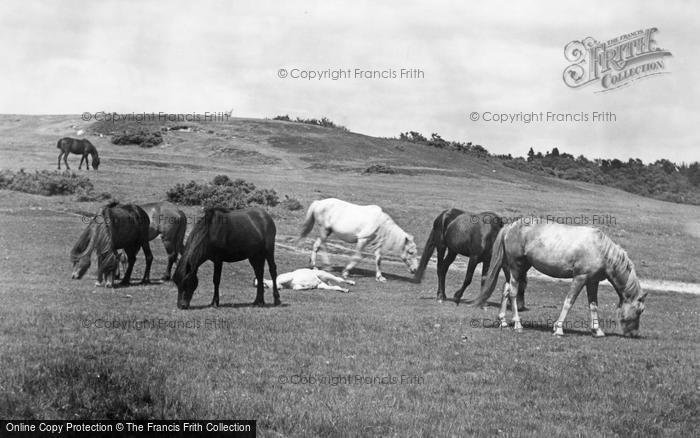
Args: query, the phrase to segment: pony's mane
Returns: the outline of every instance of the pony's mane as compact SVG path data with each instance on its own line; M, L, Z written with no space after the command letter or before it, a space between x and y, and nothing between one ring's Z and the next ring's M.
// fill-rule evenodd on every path
M625 296L635 295L640 288L634 265L632 261L625 250L604 234L603 243L604 258L609 269L614 273L624 286L623 292Z
M90 244L91 236L91 232L92 222L86 226L75 244L72 248L70 252L71 262L73 263L77 262L80 258L84 257L87 249Z
M118 202L114 201L101 209L100 214L104 219L101 221L95 221L95 238L94 247L97 254L99 274L116 270L118 263L118 258L114 246L112 234L112 225L114 222L112 218L110 209L118 205Z
M180 281L184 279L186 266L190 264L193 260L197 260L204 256L207 250L206 245L206 240L208 237L208 231L213 219L214 214L218 212L228 212L229 210L222 207L213 207L204 209L204 216L198 220L196 222L188 237L184 247L180 261L177 266L173 278L175 280Z

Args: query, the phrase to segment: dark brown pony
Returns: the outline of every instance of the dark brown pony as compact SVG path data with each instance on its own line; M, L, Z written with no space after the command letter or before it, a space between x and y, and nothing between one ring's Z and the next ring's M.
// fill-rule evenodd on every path
M187 224L187 219L185 213L169 202L164 201L142 204L138 205L144 210L148 216L150 221L149 230L149 240L153 240L160 235L164 247L168 256L168 262L167 267L162 279L166 281L170 279L172 267L177 260L178 256L182 254L184 247L184 240Z
M248 259L254 271L257 282L257 293L254 305L264 305L264 285L263 278L265 261L267 261L273 284L274 305L280 305L279 293L276 282L277 273L274 255L276 227L268 212L258 208L235 210L216 207L206 209L203 217L198 219L187 241L181 258L172 278L178 289L178 308L187 309L198 283L197 270L205 261L210 260L214 263L213 281L214 285L214 294L211 306L219 307L219 287L223 262L231 263Z
M71 259L73 263L72 279L81 279L90 266L92 251L96 252L98 261L98 285L112 286L117 268L119 257L117 250L124 249L128 259L128 266L120 285L129 285L131 275L137 254L140 248L144 251L147 266L141 283L148 283L151 265L153 258L149 245L149 218L145 211L136 205L130 204L119 204L114 202L100 209L90 222L81 235L71 251Z
M421 282L428 261L437 247L437 270L438 280L437 299L441 301L445 300L445 280L449 267L458 255L469 257L467 271L463 284L454 294L454 300L458 305L465 290L470 284L477 265L482 262L482 285L490 266L493 243L498 233L503 226L503 220L493 212L485 212L474 214L453 208L441 212L434 221L432 230L427 240L414 280ZM518 307L522 309L524 305L524 295L518 295Z
M72 153L82 155L82 158L79 165L79 170L80 170L84 160L86 164L86 170L89 170L88 154L92 157L92 166L94 170L98 169L100 162L97 150L93 144L88 139L77 139L66 137L59 140L56 147L61 150L58 157L58 169L61 169L60 163L62 156L67 170L70 168L67 162L67 156Z

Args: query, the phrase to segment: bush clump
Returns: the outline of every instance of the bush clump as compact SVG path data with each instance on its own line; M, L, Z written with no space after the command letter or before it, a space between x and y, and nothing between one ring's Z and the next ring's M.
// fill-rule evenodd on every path
M81 190L86 191L93 191L93 184L88 178L68 171L61 172L57 171L37 171L34 173L28 173L22 169L18 172L14 172L10 170L4 170L0 171L0 189L5 189L46 196L65 195L73 194Z
M296 211L300 210L304 208L300 201L299 202L296 198L292 198L287 195L285 195L285 199L281 202L281 205L286 209L292 211Z
M116 145L127 145L134 144L144 148L148 148L156 146L163 143L162 135L159 131L150 132L141 131L137 133L130 133L118 134L111 137L111 142Z
M218 175L209 183L200 183L193 181L183 184L178 184L167 192L168 201L185 205L200 205L206 207L224 207L234 209L241 209L252 205L275 206L279 203L279 198L275 190L269 189L259 189L252 183L241 179L231 180L227 175Z
M322 117L321 119L311 118L303 118L297 117L296 119L292 119L289 115L278 115L273 118L273 120L282 121L301 123L306 124L329 128L337 129L343 131L349 131L346 127L335 123L331 120L326 117Z
M363 173L368 174L395 174L396 170L389 166L384 164L373 164L366 168Z

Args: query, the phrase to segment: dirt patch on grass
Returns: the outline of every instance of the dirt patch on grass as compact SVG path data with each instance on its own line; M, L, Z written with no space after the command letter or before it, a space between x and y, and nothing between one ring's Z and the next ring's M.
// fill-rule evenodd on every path
M211 155L215 157L223 157L247 164L260 164L264 165L275 164L281 161L280 159L254 151L227 146L215 147Z

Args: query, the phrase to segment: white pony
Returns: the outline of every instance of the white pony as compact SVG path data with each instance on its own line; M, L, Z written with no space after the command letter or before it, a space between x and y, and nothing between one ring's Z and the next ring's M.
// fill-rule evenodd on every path
M280 289L286 288L296 290L318 289L331 290L347 293L349 289L336 285L327 284L331 281L338 283L345 283L351 285L355 285L354 281L348 280L334 275L322 270L303 268L294 271L281 274L277 276L277 284ZM272 288L272 280L263 280L265 288Z
M307 212L305 221L300 234L300 239L308 235L313 228L315 223L319 224L321 233L314 243L311 255L311 266L316 267L316 255L320 247L325 244L326 239L332 234L346 242L356 244L356 251L348 264L343 271L342 276L346 279L351 269L357 265L362 258L362 250L368 247L374 251L376 268L376 280L382 282L386 281L380 270L382 254L389 253L399 254L411 273L417 271L418 263L416 255L417 251L413 236L402 230L379 206L373 205L360 206L334 198L329 198L312 202ZM330 264L325 250L322 254L325 264Z

